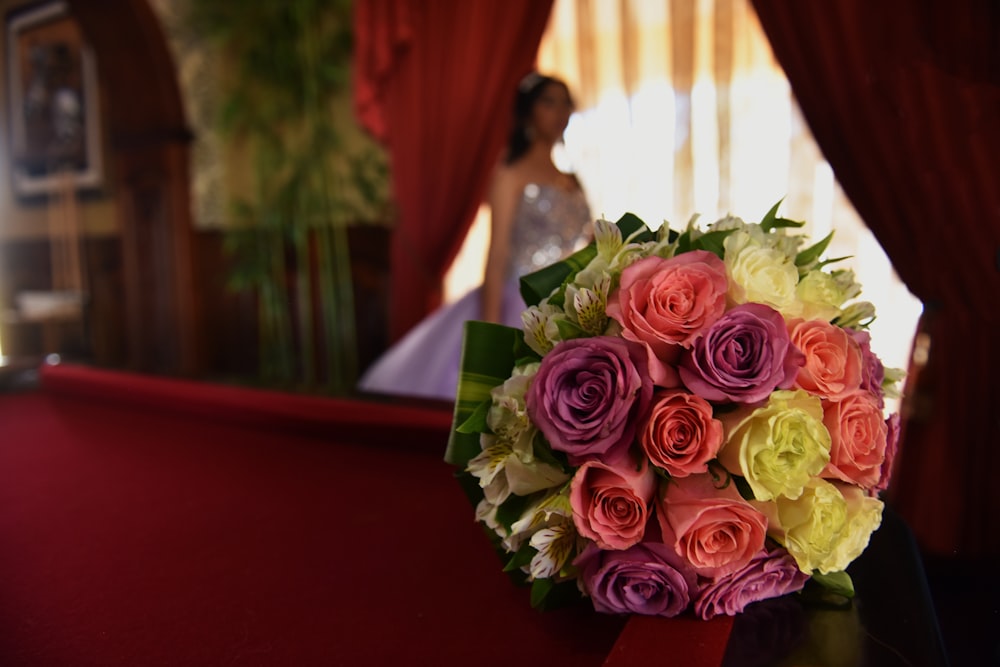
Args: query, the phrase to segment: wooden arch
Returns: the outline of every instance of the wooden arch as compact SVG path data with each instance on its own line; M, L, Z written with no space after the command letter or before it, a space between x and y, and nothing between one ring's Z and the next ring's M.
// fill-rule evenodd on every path
M192 137L185 115L175 67L158 18L146 0L67 0L71 10L95 52L101 83L111 188L121 232L128 365L135 371L175 375L194 375L201 370L197 296L193 251L194 236L190 206L189 156Z

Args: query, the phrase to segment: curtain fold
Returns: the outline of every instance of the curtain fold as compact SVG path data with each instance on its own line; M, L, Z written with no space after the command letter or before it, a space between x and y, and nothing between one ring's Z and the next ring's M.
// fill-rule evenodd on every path
M489 179L509 129L511 107L517 83L533 66L536 50L551 10L551 0L509 0L503 3L456 0L358 0L355 11L355 110L364 127L387 145L392 166L394 196L398 214L391 247L390 339L397 339L441 303L443 276L459 249L488 186Z
M1000 373L1000 353L994 341L1000 314L1000 5L984 0L953 4L906 0L843 0L821 3L791 3L784 0L753 0L755 9L817 141L854 206L884 248L903 281L925 305L918 340L929 343L926 358L915 356L907 382L901 455L889 499L908 522L924 549L937 555L983 558L1000 556L1000 535L994 519L1000 514L1000 493L993 477L1000 466L1000 391L996 379Z

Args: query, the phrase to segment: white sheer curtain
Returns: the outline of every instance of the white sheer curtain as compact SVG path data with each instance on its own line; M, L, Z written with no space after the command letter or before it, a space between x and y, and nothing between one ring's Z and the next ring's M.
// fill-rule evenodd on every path
M897 278L886 256L842 193L800 115L785 76L775 60L748 0L557 0L538 54L538 69L565 79L573 92L578 106L555 158L562 169L577 173L588 195L594 215L613 220L630 210L655 228L665 221L677 229L697 212L706 223L728 212L754 222L781 198L783 215L808 221L807 231L816 241L835 229L829 257L853 256L842 265L854 268L864 288L863 297L875 303L880 317L872 327L874 348L888 366L906 367L920 305ZM488 211L483 211L449 277L449 295L457 296L479 281L488 234Z

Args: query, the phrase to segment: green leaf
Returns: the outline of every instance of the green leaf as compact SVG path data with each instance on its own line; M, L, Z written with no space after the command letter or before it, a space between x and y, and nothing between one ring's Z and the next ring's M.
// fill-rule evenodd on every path
M465 327L460 372L453 415L453 424L444 459L449 463L464 468L470 460L481 452L478 433L464 432L461 428L485 402L490 400L490 391L510 377L514 364L514 352L517 339L523 336L520 330L489 322L467 321Z
M634 233L643 230L643 233L638 236L634 241L641 242L652 240L652 235L644 221L632 213L626 212L616 223L622 233L622 237L626 239Z
M533 558L539 551L530 545L530 542L526 541L521 547L506 564L503 569L504 572L518 571L524 566L529 564Z
M469 417L456 428L458 432L464 434L488 432L487 416L493 401L483 401L472 413Z
M852 605L854 589L850 576L845 572L838 572L824 575L816 571L800 592L799 596L803 603L812 607L840 610L849 609Z
M592 243L564 259L520 278L520 292L527 306L537 306L541 301L562 285L567 278L586 266L597 254L596 245Z
M786 218L776 218L772 224L772 229L781 228L800 228L805 225L805 221L798 221Z
M818 261L823 252L826 250L833 236L832 230L825 238L815 244L797 254L795 259L795 263L798 267L810 265Z
M777 201L765 215L760 222L761 227L767 232L774 228L774 224L777 217L777 212L785 197L783 197Z
M805 225L805 221L797 221L777 216L777 212L784 198L775 203L760 222L761 227L766 233L778 228L800 228Z
M825 574L815 572L812 577L814 581L830 592L837 595L848 598L853 598L855 594L852 578L846 571L841 571Z
M554 582L550 579L536 579L532 582L530 599L532 608L540 608L543 606L545 599L552 590L554 586Z
M704 234L694 241L692 245L694 249L702 249L713 253L721 259L724 258L724 242L725 238L737 230L733 229L731 230L721 230L709 232Z
M556 319L556 326L561 340L566 340L584 337L588 335L579 325L567 319Z
M682 254L692 250L691 233L690 228L679 235L676 241L676 254Z
M816 264L816 268L821 268L831 264L851 259L854 257L852 256L844 256L840 257L834 258L824 260Z

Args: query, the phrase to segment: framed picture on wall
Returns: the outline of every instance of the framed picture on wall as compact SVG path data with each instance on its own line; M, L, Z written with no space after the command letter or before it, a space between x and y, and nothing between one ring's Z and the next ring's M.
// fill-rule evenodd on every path
M6 16L7 60L7 113L10 130L10 168L15 193L24 196L44 194L61 188L92 189L101 186L102 174L97 78L95 59L65 1L57 0L33 5L12 12Z

